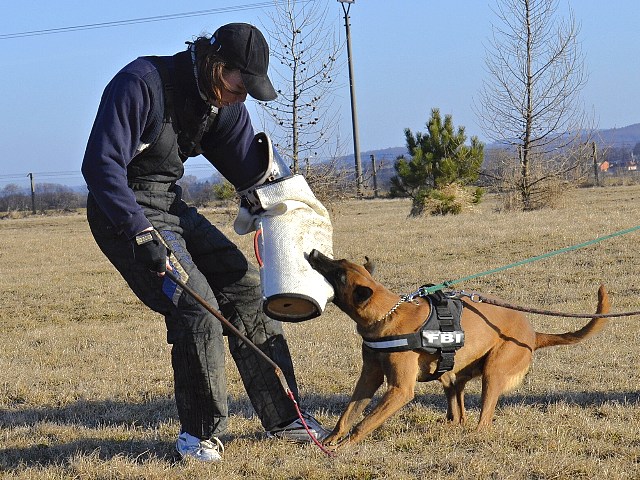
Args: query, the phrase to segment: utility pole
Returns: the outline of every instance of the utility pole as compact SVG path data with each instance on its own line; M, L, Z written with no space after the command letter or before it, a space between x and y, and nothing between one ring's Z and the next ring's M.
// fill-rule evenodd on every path
M359 142L358 125L356 106L355 85L352 57L350 26L350 20L349 13L351 4L355 3L355 0L337 0L341 3L344 14L346 34L348 61L350 89L351 104L352 122L354 150L355 164L356 190L358 198L362 198L363 194L363 184Z

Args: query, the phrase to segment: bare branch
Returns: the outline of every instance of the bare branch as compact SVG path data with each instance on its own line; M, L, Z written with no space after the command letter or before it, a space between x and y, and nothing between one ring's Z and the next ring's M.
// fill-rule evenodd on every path
M335 80L342 43L331 23L327 21L328 7L327 3L290 0L274 0L275 13L270 14L271 25L263 27L270 41L272 55L276 61L272 62L271 73L279 97L274 101L260 104L263 108L263 123L283 157L288 158L295 172L299 172L301 161L320 156L328 158L328 150L333 139L337 138L339 118L334 107L332 92L340 86Z
M580 93L587 80L583 56L578 39L580 29L571 10L567 19L557 18L558 0L497 0L498 4L494 10L497 20L486 53L485 63L490 78L483 83L475 109L481 126L490 139L513 148L518 153L514 158L519 167L520 173L517 183L525 210L529 208L528 199L534 186L551 178L558 178L581 169L577 163L584 161L584 156L567 154L567 150L577 149L589 139L584 136L590 129L580 98ZM535 161L544 169L533 168Z

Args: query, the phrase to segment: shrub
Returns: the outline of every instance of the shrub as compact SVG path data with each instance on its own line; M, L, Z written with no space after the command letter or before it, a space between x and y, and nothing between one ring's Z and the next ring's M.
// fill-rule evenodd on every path
M559 207L565 199L567 193L575 186L570 182L560 180L555 178L551 178L537 184L530 192L529 203L528 208L525 208L522 197L521 192L511 188L507 188L503 189L500 195L503 211L511 211L538 210L548 208L553 209Z
M231 200L235 199L237 194L235 189L233 185L228 181L224 180L224 181L213 185L212 190L214 195L216 199L221 200Z
M468 188L454 182L439 188L423 190L414 196L410 216L458 214L466 210L470 209L479 202L484 192L482 188L476 187Z

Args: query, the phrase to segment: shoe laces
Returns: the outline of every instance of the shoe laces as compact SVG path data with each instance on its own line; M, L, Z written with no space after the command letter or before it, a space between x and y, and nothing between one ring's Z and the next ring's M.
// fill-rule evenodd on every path
M220 454L224 453L224 446L220 439L216 437L212 437L211 439L205 440L201 440L200 443L200 447L203 448L210 449L214 449L218 451Z

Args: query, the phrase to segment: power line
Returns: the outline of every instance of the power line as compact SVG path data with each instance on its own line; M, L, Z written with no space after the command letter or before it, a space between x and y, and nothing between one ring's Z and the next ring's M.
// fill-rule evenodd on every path
M102 28L106 28L129 25L165 21L190 17L212 15L230 12L242 11L273 7L274 1L266 1L255 3L242 5L223 7L212 9L156 16L105 22L54 28L28 31L4 34L0 34L0 40L64 33ZM306 0L301 3L306 3L312 0Z
M80 170L75 170L71 171L36 172L25 173L7 174L0 175L0 184L17 183L25 183L29 182L29 176L33 175L34 179L39 180L44 179L61 179L76 178L81 179L83 183L84 181L82 174ZM195 171L209 171L213 176L216 171L212 165L208 164L202 164L194 163L194 164L185 164L185 173L189 173Z
M7 175L0 175L0 180L9 179L19 179L23 178L27 176L27 174L11 174Z
M34 176L55 177L59 177L78 176L82 175L80 171L60 171L56 172L31 172ZM29 173L22 173L18 174L12 174L0 175L0 179L4 180L6 179L19 178L23 178L29 176Z

